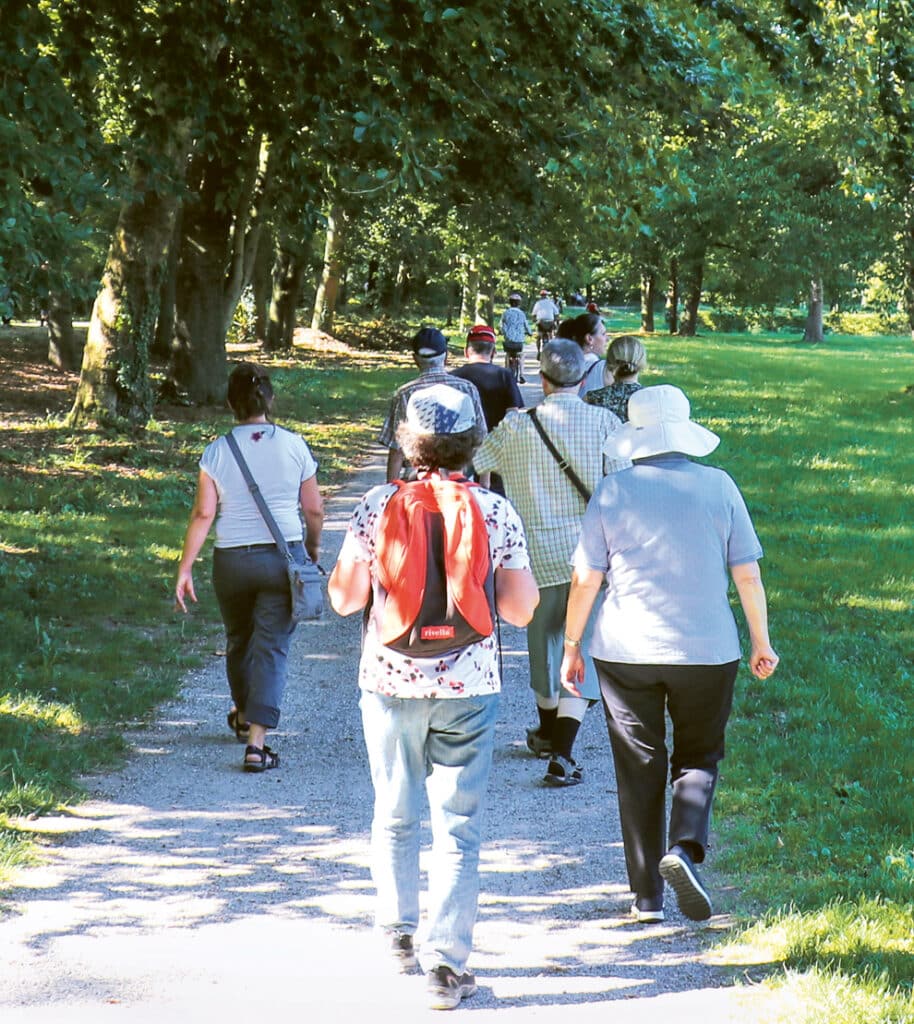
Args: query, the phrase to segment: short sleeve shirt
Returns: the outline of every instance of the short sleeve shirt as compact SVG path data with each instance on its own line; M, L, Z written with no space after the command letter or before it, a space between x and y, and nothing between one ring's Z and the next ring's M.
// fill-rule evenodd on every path
M503 419L510 408L524 408L524 401L517 384L509 371L492 363L470 362L452 372L452 376L472 382L478 390L486 419L487 429L491 430Z
M399 445L396 439L396 432L401 422L405 419L408 400L415 391L437 384L445 384L469 394L474 403L477 424L481 429L484 436L487 431L485 415L478 390L470 381L462 379L445 370L429 370L421 373L419 377L404 384L397 390L391 400L386 418L378 437L378 443L389 449L399 450Z
M539 588L567 583L571 578L570 560L576 544L586 503L543 443L527 413L509 413L474 454L473 465L477 473L494 471L502 477L506 495L518 510L526 531L534 576ZM568 461L591 493L604 475L603 447L620 424L616 417L604 409L588 405L574 393L552 393L536 408L539 420L559 451Z
M741 657L737 629L728 596L730 567L759 559L763 552L742 496L734 481L722 470L693 462L684 455L670 454L637 461L632 468L606 476L589 504L574 557L574 566L604 572L607 586L590 645L590 654L599 660L636 664L723 664Z
M300 506L300 488L302 483L315 475L318 467L304 438L275 424L236 424L232 433L265 500L284 538L288 541L301 541L303 534ZM218 506L215 524L215 547L220 548L275 542L256 504L225 438L221 436L207 446L200 460L200 468L213 480L217 490Z
M444 699L494 694L500 691L497 639L496 633L455 653L437 658L414 658L399 653L383 645L379 637L379 624L370 612L365 627L359 673L360 689L398 698L431 698ZM488 533L493 569L529 569L529 560L523 527L517 514L505 499L483 488L473 487L472 493L482 509ZM374 602L377 607L376 539L380 517L397 488L389 483L371 489L361 500L352 515L339 557L343 561L367 563L371 574Z
M529 330L525 312L518 307L508 307L502 314L500 325L505 341L514 345L523 345Z

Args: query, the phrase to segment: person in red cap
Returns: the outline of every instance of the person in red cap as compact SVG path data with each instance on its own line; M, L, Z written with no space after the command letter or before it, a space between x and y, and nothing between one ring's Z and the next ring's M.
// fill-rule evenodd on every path
M524 400L510 371L493 363L497 340L494 329L485 324L476 324L468 332L465 350L467 361L465 365L453 371L451 375L474 384L479 393L485 417L487 430L491 431L505 416L509 410L524 407ZM502 495L504 491L501 478L494 474L490 477L489 488Z

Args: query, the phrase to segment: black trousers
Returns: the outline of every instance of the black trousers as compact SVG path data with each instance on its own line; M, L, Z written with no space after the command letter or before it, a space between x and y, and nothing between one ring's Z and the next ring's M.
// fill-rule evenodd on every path
M713 797L718 775L718 765L725 752L724 735L731 708L738 661L717 665L638 665L595 661L615 765L625 858L630 886L635 895L653 899L662 895L663 883L657 865L668 847L687 840L700 848L696 860L703 860L708 837ZM671 755L667 752L665 711L669 712L673 730ZM666 789L668 778L673 790L667 838L666 817Z

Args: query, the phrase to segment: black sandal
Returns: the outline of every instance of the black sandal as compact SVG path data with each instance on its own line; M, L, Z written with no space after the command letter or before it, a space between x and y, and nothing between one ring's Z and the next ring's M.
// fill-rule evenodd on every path
M249 723L240 721L240 714L237 708L233 708L227 715L227 722L229 727L234 733L237 740L242 741L246 740L249 735Z
M265 744L262 748L247 744L243 765L243 771L258 773L279 767L280 759L278 754ZM249 756L256 756L258 761L248 761Z

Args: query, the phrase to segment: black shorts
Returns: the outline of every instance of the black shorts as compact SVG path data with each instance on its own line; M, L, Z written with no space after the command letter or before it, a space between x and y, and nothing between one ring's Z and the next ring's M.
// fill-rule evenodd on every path
M509 354L520 354L523 350L523 344L521 343L504 341L504 351Z

